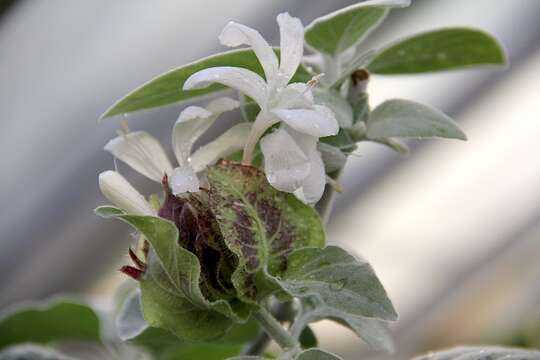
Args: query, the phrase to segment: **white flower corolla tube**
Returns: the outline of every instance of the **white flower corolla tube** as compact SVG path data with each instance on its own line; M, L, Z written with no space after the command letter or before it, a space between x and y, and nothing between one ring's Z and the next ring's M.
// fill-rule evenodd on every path
M257 74L247 69L232 67L215 67L202 70L189 77L184 84L184 90L204 88L214 83L219 83L237 90L255 100L261 109L252 127L244 147L244 164L250 164L256 144L269 128L278 123L282 124L274 133L268 134L261 140L261 147L265 160L265 170L269 183L279 190L294 193L305 202L313 203L319 200L322 195L326 181L326 177L320 154L315 148L320 137L335 135L339 130L339 126L332 111L324 106L315 104L310 86L303 83L293 83L289 84L302 60L304 44L304 29L300 20L291 16L287 13L281 13L277 18L280 30L280 60L276 55L272 48L257 31L246 26L232 22L226 25L219 38L222 44L229 46L250 45L263 68L266 80Z
M155 211L149 203L122 175L115 171L108 170L101 173L98 178L99 183L99 187L104 196L116 206L131 214L144 215L156 215Z
M206 167L214 163L219 159L243 148L251 128L251 123L243 123L233 126L213 141L193 152L193 145L200 137L215 121L224 112L236 109L239 105L238 101L224 97L210 102L206 108L195 106L188 107L182 111L173 128L172 135L173 150L179 166L174 168L159 141L146 132L140 131L123 133L106 144L105 149L135 170L148 178L157 182L161 182L166 174L169 179L169 186L175 195L199 191L200 183L197 173L204 171ZM129 212L136 211L140 213L146 200L117 172L109 171L100 175L100 189L107 198L116 205Z

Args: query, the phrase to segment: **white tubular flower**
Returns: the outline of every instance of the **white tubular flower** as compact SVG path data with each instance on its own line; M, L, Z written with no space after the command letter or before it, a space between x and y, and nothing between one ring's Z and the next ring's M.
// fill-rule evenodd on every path
M215 121L223 112L232 110L240 106L237 101L223 97L210 102L206 108L191 106L182 111L174 126L172 134L172 142L175 156L179 166L174 169L159 141L146 132L140 131L123 134L107 143L105 149L138 172L157 182L161 182L165 175L169 175L169 182L172 192L176 195L188 192L199 192L199 180L196 174L221 158L243 148L251 127L248 123L239 124L232 127L212 142L204 146L192 153L193 145L199 138Z
M260 142L265 161L265 169L268 180L273 186L282 191L293 192L303 200L309 203L316 202L322 195L324 188L326 175L321 165L321 158L315 146L319 138L337 134L339 127L334 115L327 107L315 104L310 87L302 83L289 83L301 62L304 44L304 29L299 19L292 17L287 13L282 13L276 18L280 28L280 62L271 47L256 30L233 22L227 24L219 37L222 44L229 46L250 45L262 66L266 80L257 74L247 69L232 67L217 67L201 70L187 79L184 85L185 90L204 88L213 83L219 83L238 90L256 101L261 109L252 127L244 148L244 163L250 164L255 145L268 129L275 124L282 122L281 128L272 134L266 135ZM314 144L307 147L307 143Z
M116 206L131 214L144 215L156 215L155 211L152 207L140 193L121 175L118 172L109 170L99 174L99 187L104 196Z

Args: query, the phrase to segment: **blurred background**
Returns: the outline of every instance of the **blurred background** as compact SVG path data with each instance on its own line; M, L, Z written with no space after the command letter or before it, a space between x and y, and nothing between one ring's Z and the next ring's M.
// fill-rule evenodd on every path
M510 65L507 69L480 69L416 76L373 76L369 88L372 106L395 96L435 105L456 119L468 135L469 141L411 141L412 154L406 159L376 144L362 144L347 165L343 182L345 192L338 197L329 228L328 239L355 251L371 261L401 315L395 327L396 355L373 354L347 330L327 321L314 325L323 346L348 358L405 359L416 353L457 344L492 343L540 346L540 162L537 155L540 136L540 0L415 0L408 10L395 10L369 42L380 45L406 35L442 26L476 26L497 35L509 53ZM113 166L112 156L101 150L124 118L97 123L98 116L119 97L160 73L222 49L216 37L229 19L258 28L274 45L279 41L275 15L287 10L308 24L313 18L356 1L290 0L167 1L119 0L69 1L0 0L0 214L0 310L17 301L44 298L57 293L76 293L106 304L123 277L116 271L126 260L126 250L132 239L128 228L119 222L99 220L91 210L105 201L98 191L96 174ZM169 144L171 127L183 106L177 106L128 115L131 129L145 129ZM122 168L137 187L151 191L154 185Z

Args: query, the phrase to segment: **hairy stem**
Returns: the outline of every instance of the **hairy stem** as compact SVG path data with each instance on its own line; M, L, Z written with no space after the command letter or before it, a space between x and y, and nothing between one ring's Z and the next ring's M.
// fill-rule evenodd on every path
M259 322L266 332L281 348L285 349L289 349L294 348L299 346L298 341L288 333L278 320L267 310L262 307L252 316Z

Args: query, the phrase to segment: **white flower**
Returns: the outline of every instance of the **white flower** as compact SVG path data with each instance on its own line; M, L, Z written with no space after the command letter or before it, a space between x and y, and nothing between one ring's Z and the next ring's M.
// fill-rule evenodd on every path
M261 140L261 147L265 161L265 171L269 182L280 191L293 192L306 203L315 203L323 194L325 183L325 174L320 155L316 148L318 138L337 134L339 127L333 113L326 107L314 104L313 96L309 85L302 83L289 83L296 71L303 56L304 36L304 29L299 19L291 17L288 13L282 13L276 18L280 28L280 62L271 47L257 31L243 25L232 22L225 27L219 38L222 44L229 46L250 45L262 66L266 80L257 74L247 69L235 67L217 67L205 69L194 74L183 84L186 90L203 88L213 83L219 83L238 90L256 101L261 109L253 125L244 149L244 163L249 164L257 141L274 124L281 122L281 127Z
M115 205L131 214L142 215L156 215L155 211L142 195L121 175L115 171L108 170L99 174L99 187L104 196Z
M143 175L157 182L161 182L166 174L169 178L169 184L172 192L176 195L188 192L198 192L200 186L197 174L221 158L243 148L251 127L249 123L236 124L216 139L192 153L193 145L197 140L214 122L222 112L233 110L240 105L237 101L223 97L210 102L206 108L195 106L188 107L182 111L173 128L172 141L175 156L179 166L174 168L159 141L144 131L127 132L108 142L104 150L111 152L115 157L124 162ZM102 186L102 191L109 200L123 208L115 198L110 194L113 187L106 188L108 195L104 192ZM126 194L132 194L132 191L125 191Z

